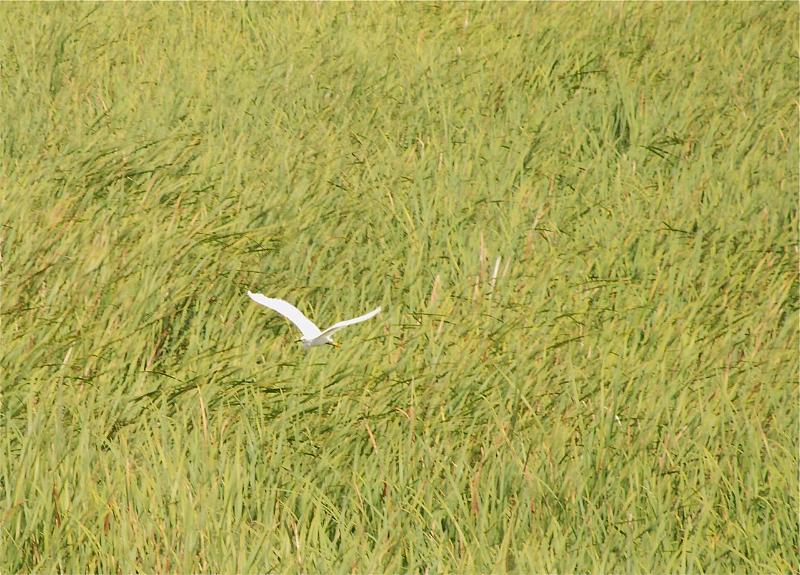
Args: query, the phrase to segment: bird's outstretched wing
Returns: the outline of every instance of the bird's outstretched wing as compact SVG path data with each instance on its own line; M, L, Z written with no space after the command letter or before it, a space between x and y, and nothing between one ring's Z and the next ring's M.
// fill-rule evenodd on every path
M247 291L248 296L254 301L279 313L288 319L299 328L302 333L304 339L312 339L318 337L321 333L320 329L309 319L293 305L281 299L269 298L260 293L254 293Z
M377 315L382 310L379 307L363 315L350 319L341 321L324 330L320 335L323 336L329 336L335 332L347 326L365 321Z

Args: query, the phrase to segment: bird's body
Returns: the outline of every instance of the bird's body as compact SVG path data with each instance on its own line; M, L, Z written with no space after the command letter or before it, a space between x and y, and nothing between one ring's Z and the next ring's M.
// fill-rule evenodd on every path
M262 294L248 291L248 296L254 301L279 313L291 321L302 333L301 341L304 349L327 344L336 345L330 337L333 333L347 326L364 321L373 317L381 311L379 307L361 316L351 319L341 321L324 330L320 330L317 326L292 304L280 299L266 297Z

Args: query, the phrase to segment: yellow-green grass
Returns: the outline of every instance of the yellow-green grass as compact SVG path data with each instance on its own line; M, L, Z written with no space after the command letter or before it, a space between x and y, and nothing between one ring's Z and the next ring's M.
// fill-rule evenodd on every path
M798 3L673 4L136 4L11 4L0 6L0 128L2 152L2 381L0 389L0 572L430 572L788 572L797 568L798 456ZM343 347L302 350L292 325L244 296L248 289L287 299L324 325L383 305L380 317L336 334Z

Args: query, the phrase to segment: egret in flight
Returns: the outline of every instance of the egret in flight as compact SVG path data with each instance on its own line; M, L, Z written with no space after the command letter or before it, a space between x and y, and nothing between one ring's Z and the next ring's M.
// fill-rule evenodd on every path
M292 322L302 333L301 341L305 350L313 347L328 344L339 347L330 337L333 333L347 326L365 321L375 316L381 311L379 307L363 315L350 319L341 321L322 331L297 308L284 300L267 297L260 293L253 293L248 290L247 295L254 301L279 313Z

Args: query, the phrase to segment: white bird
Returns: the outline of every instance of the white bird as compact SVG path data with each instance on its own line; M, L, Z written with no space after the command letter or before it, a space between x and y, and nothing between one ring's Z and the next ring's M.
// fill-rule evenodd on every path
M381 311L379 307L365 314L352 319L341 321L324 330L320 329L298 309L293 305L281 299L269 298L260 293L253 293L248 290L247 295L254 301L279 313L292 322L302 333L301 341L304 349L327 344L338 346L330 337L333 333L347 326L367 320L375 316Z

